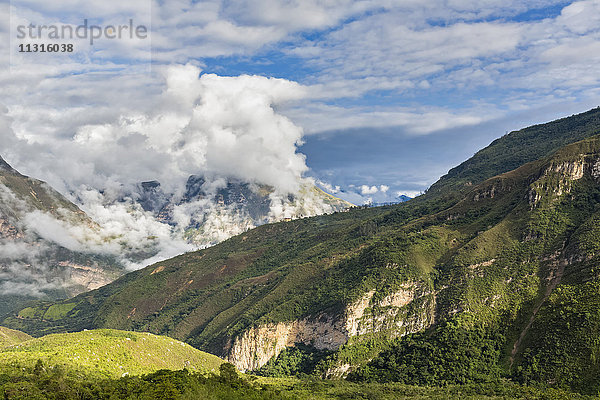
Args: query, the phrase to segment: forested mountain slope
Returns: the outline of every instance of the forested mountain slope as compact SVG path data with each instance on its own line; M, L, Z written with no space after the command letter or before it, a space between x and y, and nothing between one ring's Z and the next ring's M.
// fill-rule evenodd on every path
M510 135L527 156L540 158L489 178L495 166L476 176L467 168L452 175L456 183L468 178L471 184L457 189L454 184L436 186L441 190L397 206L364 209L262 226L207 249L173 258L128 275L109 285L58 304L36 303L6 319L2 324L34 334L101 327L147 331L171 335L204 350L227 358L242 370L274 371L292 345L322 357L312 369L323 376L348 376L355 380L397 381L414 384L469 383L509 377L524 382L537 381L589 393L600 391L600 374L598 334L600 325L600 136L583 137L597 132L598 125L588 119L599 112L595 110L564 121L561 143L574 142L555 151L534 149L539 143L534 140L518 142L519 132Z

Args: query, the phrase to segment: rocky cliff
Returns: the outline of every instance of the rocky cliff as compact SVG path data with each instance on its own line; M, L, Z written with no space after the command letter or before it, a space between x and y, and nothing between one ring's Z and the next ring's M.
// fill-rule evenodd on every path
M324 313L290 322L284 322L253 327L229 342L225 349L227 360L233 364L241 371L252 371L261 367L287 347L293 346L299 343L319 349L336 350L341 346L347 344L349 340L360 341L361 336L382 332L386 338L393 338L423 330L433 324L435 317L435 294L421 283L409 282L394 292L379 299L375 299L376 289L366 293L357 301L349 305L339 315Z
M341 211L352 206L352 204L332 196L305 182L297 194L284 196L277 195L272 187L231 179L217 184L198 175L193 175L188 178L183 194L166 193L158 181L144 182L137 186L136 192L129 195L137 201L145 211L152 213L156 219L182 232L185 239L201 248L216 244L230 237L244 232L257 226L282 220L287 220Z

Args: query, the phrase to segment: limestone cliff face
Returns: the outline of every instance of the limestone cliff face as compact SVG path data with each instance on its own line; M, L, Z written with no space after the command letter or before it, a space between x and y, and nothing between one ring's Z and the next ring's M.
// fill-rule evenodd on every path
M592 178L599 179L600 177L600 158L598 158L593 164L591 170L591 175L594 177Z
M367 292L357 301L347 306L343 312L338 315L321 314L294 321L268 324L252 328L231 340L226 349L226 359L242 371L251 371L261 367L287 347L300 343L320 349L336 350L350 339L371 333L382 332L389 337L395 337L425 329L434 322L435 295L421 283L409 282L391 294L382 297L374 290Z
M550 200L559 198L562 195L570 192L572 188L573 182L583 178L586 173L588 173L597 180L600 175L600 159L591 155L587 155L581 154L575 159L552 164L545 169L541 177L532 184L528 193L528 200L531 206L535 207L539 204L543 197L549 197Z

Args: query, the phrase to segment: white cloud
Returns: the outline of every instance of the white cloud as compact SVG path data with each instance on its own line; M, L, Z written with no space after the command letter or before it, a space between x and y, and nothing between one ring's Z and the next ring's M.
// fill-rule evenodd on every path
M379 189L375 186L362 185L360 188L360 191L362 195L366 195L373 194L377 193Z
M410 190L403 190L399 191L396 191L396 197L406 196L412 198L416 197L422 194L423 193L422 191Z
M13 70L13 75L0 78L5 103L10 106L12 116L29 113L35 105L38 119L15 118L15 128L23 138L40 142L53 135L70 135L81 125L103 124L129 112L151 110L160 94L159 80L148 72L146 61L151 56L156 63L187 62L204 58L237 54L249 57L264 49L279 51L282 43L290 43L284 51L300 57L316 71L303 79L307 92L304 102L292 110L282 105L279 109L309 132L367 126L404 126L414 133L425 134L453 127L473 125L499 116L494 111L505 115L515 101L535 107L563 99L565 92L590 96L590 90L599 84L598 55L598 0L581 1L565 6L558 17L534 21L509 22L511 17L527 11L555 5L553 1L458 1L444 2L435 0L402 2L337 0L329 2L309 1L238 0L234 2L208 1L199 2L181 1L166 2L152 5L152 54L140 54L135 65L115 63L110 56L131 54L133 47L121 48L123 43L100 49L96 58L56 61L56 57L44 61L43 69L31 56ZM416 96L436 97L436 93L457 90L477 96L477 89L502 87L493 102L500 105L490 114L471 104L454 109L452 104L432 105L424 103L401 107L368 105L333 107L327 101L347 97L357 98L375 90L384 90L410 98ZM72 0L67 3L49 4L31 1L20 3L21 14L30 19L52 15L78 16L71 23L78 23L81 16L88 13L104 22L126 14L142 20L148 19L150 1L143 0L112 7ZM36 97L22 92L22 86L36 87ZM309 39L297 33L325 31ZM142 53L148 49L136 48Z
M511 22L509 17L528 10L554 5L550 2L523 3L515 2L504 5L494 1L484 3L463 1L444 4L432 1L418 5L400 6L384 13L377 13L358 19L314 40L295 42L287 51L303 59L322 73L314 76L310 92L317 98L357 97L380 89L405 98L436 98L437 92L446 97L448 91L454 91L460 97L473 97L471 104L461 104L459 108L447 98L432 120L427 114L412 130L417 133L428 133L463 125L468 126L505 115L516 100L525 99L530 109L560 101L567 92L573 99L590 97L589 91L600 83L599 62L600 24L597 0L575 2L564 8L558 17L527 21ZM366 110L353 106L341 107L340 114L348 114L338 119L325 118L330 110L319 115L317 103L313 103L305 110L293 111L309 132L322 130L318 126L327 120L325 129L342 129L348 126L410 125L409 121L420 114L427 100L417 100L414 107L403 107L394 106L391 112L382 106L369 105ZM481 89L485 94L478 105L487 106L492 102L492 115L476 108ZM480 18L493 18L482 22Z
M400 127L405 132L417 135L421 135L452 128L477 125L487 120L497 118L499 113L494 106L476 105L466 110L452 111L439 107L403 107L381 106L377 107L359 106L350 106L344 107L318 102L314 102L310 104L287 108L284 113L294 120L302 121L307 134L312 134L332 130L352 129L366 127Z
M324 188L331 194L335 194L339 192L340 192L341 188L339 185L335 185L335 186L327 182L320 180L316 180L316 184Z
M600 1L596 0L590 0L588 1L581 1L575 2L563 8L560 15L556 20L557 24L562 24L570 31L579 35L593 32L597 32L600 25Z
M161 95L150 104L139 103L141 110L125 109L120 116L115 110L105 112L99 119L89 116L89 107L67 113L47 107L35 107L37 112L20 105L9 106L8 116L12 119L16 137L23 139L16 144L21 150L11 149L20 158L13 160L15 167L66 190L83 185L101 189L117 184L133 185L141 181L157 179L170 189L183 184L189 175L198 174L232 177L273 186L282 193L297 192L303 174L307 169L303 155L296 153L296 145L301 142L303 130L275 111L274 107L305 97L306 89L292 81L254 76L222 77L212 74L200 75L200 69L191 65L169 67L165 72L166 85Z

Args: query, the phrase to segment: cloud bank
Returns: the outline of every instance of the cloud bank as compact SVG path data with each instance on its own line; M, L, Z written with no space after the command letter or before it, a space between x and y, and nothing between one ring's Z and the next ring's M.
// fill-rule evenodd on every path
M33 209L11 197L20 216L18 225L25 235L25 246L16 247L6 242L0 249L0 255L4 255L1 294L10 294L19 287L35 297L52 290L59 290L69 278L56 276L49 281L53 253L59 248L73 252L111 257L127 269L136 269L182 253L213 244L265 222L333 211L311 188L314 181L304 176L308 169L304 156L296 151L302 142L303 130L277 111L278 106L304 98L307 88L288 80L246 75L227 77L203 73L197 65L172 65L161 70L164 84L157 98L140 110L132 109L117 116L103 115L100 123L84 123L91 119L84 115L65 130L60 112L49 109L45 121L20 119L27 111L19 107L6 110L2 119L6 153L30 173L49 182L79 206L93 220L93 224L72 222L55 214ZM255 191L268 190L269 211L262 220L255 220L236 204L229 205L217 204L216 194L231 182L243 182ZM160 181L158 200L167 199L172 217L167 222L158 218L157 210L144 210L139 201L142 195L140 181ZM202 176L202 196L186 200L190 175ZM34 131L32 121L37 121L40 128ZM0 193L5 197L13 195L7 190ZM198 230L190 234L190 227Z

